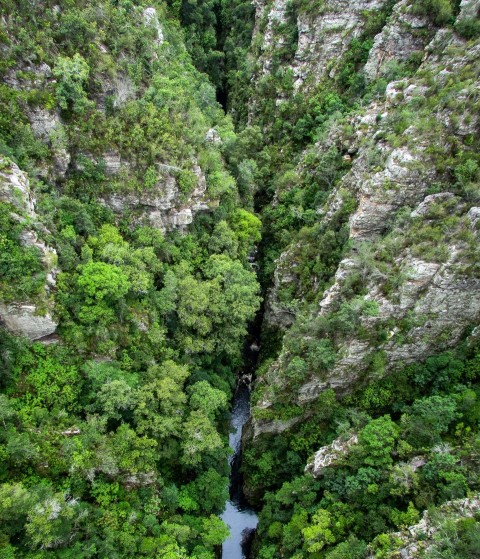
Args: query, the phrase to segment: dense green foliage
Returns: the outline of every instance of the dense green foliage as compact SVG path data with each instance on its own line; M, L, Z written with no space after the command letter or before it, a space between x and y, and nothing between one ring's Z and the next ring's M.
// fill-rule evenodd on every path
M155 4L164 42L154 43L159 35L155 19L146 20L143 11L149 4L106 2L92 6L79 1L37 5L3 2L1 31L3 84L0 100L0 150L2 154L2 188L15 172L11 160L28 172L37 198L36 210L40 225L18 214L22 203L0 205L0 292L2 301L33 302L42 311L46 273L50 270L37 248L23 245L21 233L32 228L57 251L60 271L56 278L54 310L62 343L46 346L0 332L1 387L0 404L0 556L21 558L78 557L128 558L141 557L210 559L229 531L217 516L227 500L228 450L227 412L248 324L260 305L258 282L246 258L260 238L260 220L240 205L235 182L223 161L237 144L231 121L215 101L215 89L191 64L178 23L161 4ZM167 173L172 173L184 202L197 187L199 171L205 176L208 197L218 209L200 219L187 234L164 234L148 222L125 212L120 218L98 200L104 195L156 191ZM38 136L26 115L43 111L55 118L54 130ZM113 149L126 163L118 173L107 173L104 156ZM70 158L64 175L41 172L68 151ZM221 138L220 145L205 140L206 132L214 126ZM40 73L42 63L52 69Z
M293 27L276 29L281 47L269 53L270 71L256 80L250 107L256 118L238 137L247 145L263 140L263 151L253 154L258 205L262 207L264 227L261 278L267 286L275 268L280 269L275 302L294 319L279 344L276 332L264 331L263 361L254 395L254 417L260 428L272 421L274 433L257 436L246 449L243 466L248 496L262 508L254 555L263 559L286 557L364 558L371 552L377 557L394 557L395 542L383 535L416 523L425 508L478 493L478 396L477 342L396 372L393 378L381 379L385 373L388 354L383 350L394 329L405 342L415 325L414 319L381 321L376 303L369 298L373 285L395 305L404 279L395 261L408 252L429 262L447 262L449 246L459 241L466 249L461 274L478 278L476 236L470 234L466 213L478 198L478 134L461 136L456 129L463 113L478 110L478 101L473 99L465 106L457 102L458 91L471 89L478 75L478 63L466 64L448 83L436 84L436 75L426 69L416 74L420 59L416 55L401 63L391 63L377 80L367 82L362 71L375 37L391 13L392 3L370 20L361 37L352 40L333 77L310 85L308 92L295 93L288 65L296 46ZM429 145L427 164L442 178L427 193L452 192L457 198L433 205L426 215L409 218L411 208L401 208L379 242L348 241L348 221L357 204L343 180L359 147L351 124L364 115L364 106L377 103L380 114L388 81L403 80L405 89L411 76L431 91L427 97L415 97L407 107L388 104L388 117L374 141L366 134L359 145L367 151L364 169L372 174L384 168L385 161L375 143L384 139L395 148L407 145L414 153L420 138ZM311 380L327 382L336 362L345 355L352 339L373 348L367 357L368 366L358 381L358 388L345 399L324 388L316 399L299 403L299 389ZM356 433L359 443L316 480L302 472L315 451L338 438L348 441ZM431 27L422 31L432 37L436 26L453 24L458 5L445 2L413 5L414 13L431 17ZM334 305L327 312L319 313L319 304L333 279L341 258L349 258ZM460 20L454 28L467 39L476 38L473 22ZM452 114L451 126L444 128L433 115L442 107ZM436 139L444 134L451 150L436 149ZM440 542L435 552L439 554L453 546ZM293 9L308 10L306 3L295 3ZM471 529L472 547L475 551L475 529ZM282 423L294 423L283 432ZM404 132L410 127L412 142Z
M171 13L178 17L185 31L185 44L197 69L207 74L217 90L217 96L228 109L237 123L246 123L249 95L249 88L245 86L253 71L249 50L253 32L255 11L252 3L247 0L167 0Z
M367 544L385 532L402 529L417 522L422 511L433 505L467 496L479 488L480 472L475 464L479 450L478 425L480 405L478 380L478 352L467 358L447 354L428 359L424 366L411 366L392 378L372 383L365 389L361 389L342 402L327 394L308 411L308 420L284 435L269 439L247 453L245 467L252 481L270 490L266 494L260 520L258 557L275 557L278 551L285 557L310 557L324 548L324 557L365 557ZM358 434L358 443L354 445L317 479L302 474L304 464L313 452L339 434L346 442L353 432Z
M23 228L12 216L12 208L6 204L0 202L0 297L7 302L18 298L40 296L45 280L45 274L40 261L39 252L35 247L26 247L21 244L20 238Z
M58 324L56 344L34 343L0 329L0 559L98 558L213 559L229 530L218 517L228 497L228 409L250 322L255 316L276 272L283 265L295 280L277 284L278 303L291 320L285 330L264 327L253 402L255 422L288 422L289 429L248 440L242 461L247 497L258 507L260 522L252 553L258 559L338 559L393 558L400 544L396 533L419 521L423 510L437 506L439 530L425 558L470 558L479 554L479 516L457 521L441 513L444 502L473 496L480 490L480 354L477 331L468 326L459 345L408 365L402 361L391 376L385 375L390 337L401 346L425 319L412 313L398 320L386 319L369 293L372 283L389 304L395 305L409 271L398 268L405 255L439 266L450 261L453 246L461 253L455 273L477 280L479 252L475 226L466 214L480 202L480 142L471 125L480 108L475 86L480 70L479 61L449 66L442 79L421 63L422 51L388 65L370 82L363 71L376 37L391 16L395 1L361 14L362 31L349 39L348 48L321 79L309 76L303 90L295 88L292 66L298 46L298 17L319 18L326 6L322 0L288 1L281 22L268 22L266 9L255 23L255 6L248 0L170 0L154 2L121 0L42 2L0 0L0 195L0 303L34 304L38 315L52 312ZM427 194L448 193L416 216L408 206L396 208L378 240L359 242L348 238L359 195L344 180L360 150L365 178L384 169L386 144L394 149L425 147L421 164L433 170ZM460 4L449 0L411 1L408 9L428 22L418 33L426 45L440 27L457 42L448 49L461 60L469 47L478 48L479 20L473 17L455 20ZM353 389L337 393L326 385L315 399L299 401L299 391L309 380L326 381L352 339L368 346L365 369ZM173 200L178 210L202 206L190 226L162 227L145 216L144 208L161 209ZM316 451L336 439L349 448L316 478L304 470ZM28 174L36 203L34 218L25 210L21 192L6 192L17 166ZM345 256L349 264L333 305L321 314L318 306ZM361 134L366 107L376 107L374 134ZM400 102L384 97L387 84L395 79ZM268 47L261 42L269 24L274 39ZM421 93L406 96L413 75ZM49 263L41 250L43 242L54 248ZM258 277L248 259L257 247ZM40 238L38 245L25 243L26 233ZM385 180L386 194L399 188Z

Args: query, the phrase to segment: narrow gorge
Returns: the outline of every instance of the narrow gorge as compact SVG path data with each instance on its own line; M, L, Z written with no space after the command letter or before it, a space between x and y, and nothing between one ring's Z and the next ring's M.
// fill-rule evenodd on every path
M480 253L480 3L476 0L131 0L0 1L0 559L468 559L480 556Z
M230 536L222 543L222 558L239 559L249 556L253 536L258 523L257 515L248 502L243 491L243 477L240 471L242 456L242 437L244 426L251 418L250 403L250 392L259 349L256 339L251 344L247 344L245 359L246 363L245 367L240 374L234 395L230 422L232 431L229 436L229 445L234 452L229 461L230 471L229 499L221 518L230 529Z

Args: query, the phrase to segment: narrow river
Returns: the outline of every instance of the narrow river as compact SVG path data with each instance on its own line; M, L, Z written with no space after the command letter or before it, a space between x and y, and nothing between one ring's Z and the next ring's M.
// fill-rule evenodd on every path
M247 504L242 488L243 480L240 472L241 460L241 440L243 427L250 416L250 380L251 376L250 369L254 368L256 361L256 352L249 348L247 372L239 379L234 398L231 416L231 426L232 430L229 436L229 445L235 451L230 460L231 471L230 476L230 498L221 517L224 522L229 526L231 535L222 545L222 559L247 559L253 535L258 522L257 515ZM253 348L257 349L254 344Z

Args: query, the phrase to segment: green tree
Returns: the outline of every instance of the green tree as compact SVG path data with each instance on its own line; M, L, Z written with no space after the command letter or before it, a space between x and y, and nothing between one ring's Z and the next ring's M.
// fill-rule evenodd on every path
M237 209L231 219L231 226L237 237L239 245L239 255L246 256L253 246L261 240L261 222L259 218L253 214L243 209Z
M305 541L307 552L314 553L320 551L327 545L335 543L336 539L332 530L332 519L331 515L327 510L319 509L313 515L311 524L302 530L302 533Z
M215 298L215 294L218 290L216 286L210 282L202 282L189 275L178 281L178 305L176 310L181 324L188 330L182 336L182 344L187 351L196 353L204 351L208 352L212 352L214 348L214 341L211 335L213 324L213 310L211 304Z
M68 355L56 354L55 348L46 348L37 344L34 350L24 356L19 364L24 380L24 388L23 401L30 407L41 406L51 409L55 408L69 412L77 410L83 382L77 368L73 365L64 363L68 360Z
M24 227L14 219L14 208L4 202L0 202L0 295L4 301L10 301L16 298L21 300L28 299L39 294L44 287L45 281L45 272L41 260L41 254L37 247L23 246L19 238Z
M195 480L186 486L188 492L189 498L195 502L195 506L193 510L200 510L210 513L219 513L224 509L225 503L228 498L228 479L220 474L211 467L206 471L201 473Z
M183 425L182 440L182 447L183 453L182 460L185 465L192 467L198 466L202 461L205 455L213 453L223 448L222 440L211 420L200 411L194 409L189 415Z
M442 25L451 21L453 17L453 8L451 0L416 0L413 5L413 8L415 13L432 17L432 18L437 25Z
M190 409L202 411L207 416L212 419L227 408L228 402L226 394L221 390L214 388L206 381L200 381L190 386L187 390L190 396L189 401Z
M60 547L72 541L81 524L85 522L87 515L81 512L86 512L87 507L74 499L69 499L60 493L54 493L43 499L29 511L28 521L25 527L26 533L30 541L33 548L49 549Z
M35 500L34 492L30 488L28 489L21 483L1 483L0 488L0 534L8 537L21 532L27 519L28 513L32 506Z
M82 302L78 312L78 315L81 321L87 323L94 323L98 321L109 322L114 321L114 310L116 303L126 295L130 287L130 283L127 276L123 270L116 266L102 262L95 262L91 261L86 264L79 267L79 275L76 282L78 287Z
M430 397L418 400L413 403L408 413L402 416L402 423L406 436L408 442L417 448L421 448L431 446L441 441L440 435L446 432L451 422L457 417L456 402L452 396L443 396L435 395Z
M231 357L235 357L239 354L243 337L246 332L247 322L253 318L260 304L260 297L258 296L259 286L254 272L244 268L239 261L234 261L223 255L211 255L205 264L204 269L205 276L215 284L214 296L210 301L210 307L213 311L212 318L216 333L217 347Z
M80 54L76 53L71 57L59 57L53 70L53 74L57 79L56 91L60 107L65 110L71 110L75 113L83 113L89 105L89 102L84 87L88 79L90 70L88 63Z
M120 420L126 411L132 409L135 404L134 391L130 385L123 379L109 381L102 385L97 395L93 409L105 415L109 418Z
M229 530L223 521L217 516L213 514L203 520L203 527L202 540L206 548L211 550L215 547L221 545L224 540L229 536Z
M160 365L153 365L148 369L147 380L136 392L134 414L137 433L146 434L160 440L164 440L172 436L179 437L182 432L182 424L186 408L187 398L183 388L189 373L188 369L184 366L179 365L169 359Z
M325 555L326 559L363 559L366 557L368 548L366 543L351 535L346 541L339 544Z
M364 455L364 463L372 466L381 467L389 466L393 462L392 455L394 446L399 434L399 428L391 419L388 415L370 421L362 430L359 434L359 444Z
M226 221L223 220L216 224L209 242L209 252L218 254L223 253L233 259L237 256L238 246L239 244L235 233L231 230Z
M26 433L19 433L12 430L8 434L8 438L5 450L6 455L13 464L17 467L23 466L24 467L30 462L35 462L39 455L39 449L32 441L30 436Z

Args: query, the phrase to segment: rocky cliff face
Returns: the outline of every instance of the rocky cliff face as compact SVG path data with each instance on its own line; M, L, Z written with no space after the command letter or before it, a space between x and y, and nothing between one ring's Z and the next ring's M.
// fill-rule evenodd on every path
M319 81L325 76L332 78L341 59L352 39L360 37L364 31L368 20L388 4L387 0L358 0L354 2L339 0L329 0L318 6L313 2L298 3L298 9L286 0L274 0L274 2L266 2L260 1L256 3L256 19L257 23L255 36L261 35L261 54L258 65L260 77L272 71L272 60L276 52L293 40L295 51L291 67L293 71L295 89L299 89L306 85Z
M414 56L423 57L424 49L433 36L435 32L430 18L424 15L419 16L413 12L411 2L405 0L395 4L391 15L381 32L376 35L366 63L364 67L364 72L367 79L372 80L387 75L392 66L406 62Z
M295 288L298 283L298 277L296 273L296 264L294 255L295 247L291 246L277 259L272 286L269 290L266 305L264 319L269 326L279 328L283 330L287 329L294 323L296 314L296 306L294 302L282 300L281 291L291 287Z
M225 139L234 137L233 125L216 102L214 88L194 68L164 6L132 5L128 17L128 32L119 36L108 31L108 16L88 13L83 20L74 9L61 4L44 9L41 33L37 24L31 32L40 34L28 44L23 38L30 23L5 15L0 22L2 33L0 49L4 62L0 70L2 151L14 161L0 160L0 201L11 206L14 219L25 225L18 239L9 240L38 254L46 280L42 288L39 278L31 293L0 294L0 313L2 325L12 332L36 340L52 335L58 326L53 316L56 268L56 247L64 260L63 271L69 273L85 260L80 254L84 237L95 236L103 219L124 226L132 232L143 226L157 229L166 234L171 231L185 232L197 214L215 209L222 195L236 196L235 182L226 169L222 152ZM69 206L67 218L61 208L62 204ZM95 209L90 216L81 206ZM35 41L43 46L33 53ZM41 223L48 223L50 231Z
M470 189L477 178L462 179L458 148L468 151L473 138L478 136L479 122L475 109L479 87L478 46L449 31L440 28L432 38L432 22L413 13L411 2L397 2L382 31L376 35L363 71L368 81L387 75L390 62L406 61L413 53L421 53L422 65L410 76L387 84L385 98L371 101L366 107L353 113L343 127L331 127L326 138L315 145L319 153L335 147L350 167L332 191L326 203L316 209L322 226L327 229L336 211L345 204L346 194L355 198L355 208L348 220L349 241L330 286L323 292L318 292L315 304L300 306L304 332L319 330L317 324L332 321L349 308L356 326L349 331L326 334L335 348L335 359L325 367L310 367L288 401L301 406L316 400L326 389L333 388L340 396L375 378L392 374L401 367L453 347L480 322L480 280L476 266L478 196ZM258 419L254 429L256 434L287 429L296 422L275 420L274 428L265 419L289 381L289 368L295 356L308 360L301 351L292 350L295 328L286 335L283 351L259 382ZM301 241L294 241L277 261L274 284L268 297L266 319L270 325L286 329L296 322L290 300L282 304L282 289L296 289ZM319 78L333 54L314 38L331 22L330 11L316 15L316 29L308 40L311 59L303 57L302 84ZM346 8L338 17L355 19L357 12ZM462 2L459 20L465 17L472 3ZM315 276L310 286L315 291ZM367 8L358 5L358 13ZM302 173L302 163L296 171Z
M196 178L197 185L189 196L184 196L169 165L160 165L159 169L161 177L152 189L129 193L115 193L109 194L102 198L102 202L120 216L128 211L133 213L133 224L145 222L162 231L177 229L181 231L185 230L186 226L192 223L194 217L198 212L207 211L216 203L209 199L206 191L207 187L205 177L200 167L196 164L193 171ZM117 168L121 167L119 160L110 156L108 160L104 157L110 174L117 174Z
M198 212L206 211L218 204L218 196L208 191L205 173L198 161L198 154L192 154L182 160L182 164L189 160L188 171L197 184L189 185L187 193L179 183L179 174L183 169L165 154L156 156L155 164L150 166L157 176L155 183L145 187L145 163L140 163L134 149L122 146L118 134L105 134L106 125L112 117L132 108L132 104L146 94L146 85L136 83L128 73L127 57L125 53L115 62L112 52L103 42L95 45L99 56L109 68L97 70L89 77L93 84L86 103L96 109L93 128L82 134L78 126L72 126L72 118L59 108L52 107L52 101L44 104L33 101L24 111L25 123L35 139L43 145L46 151L37 163L35 172L38 177L63 189L74 176L93 169L103 183L103 189L98 189L98 199L119 215L128 210L134 214L136 222L144 222L163 231L178 229L183 230L191 223ZM26 56L5 72L2 81L19 98L25 97L38 98L52 96L62 78L56 72L53 64L31 62ZM159 60L165 40L161 16L154 7L148 7L138 12L137 25L146 27L153 36L148 48L152 64ZM222 143L220 135L214 128L205 127L203 142L207 148ZM160 134L162 126L159 122L155 134ZM55 16L61 17L61 10L59 6ZM129 122L128 126L133 127L134 122Z
M42 264L46 277L42 295L34 300L0 301L0 322L6 329L15 334L27 337L31 340L38 340L54 334L58 324L53 317L53 302L51 296L56 285L57 265L57 255L55 249L45 243L42 238L50 233L42 227L35 211L35 199L32 194L28 177L17 165L0 157L0 202L10 205L12 217L24 226L20 236L21 245L35 249Z
M370 19L374 19L380 11L389 5L386 0L358 0L354 2L335 0L334 1L324 2L320 10L314 7L300 12L297 19L298 37L298 44L293 63L294 83L295 89L311 86L325 76L333 78L338 68L338 64L352 40L361 37Z
M466 526L472 523L473 519L478 513L480 502L478 495L468 499L460 499L448 502L441 506L433 515L427 512L424 513L422 519L417 524L410 526L405 531L389 534L390 541L394 542L393 549L386 554L387 559L393 559L399 557L403 559L418 559L425 556L425 553L432 553L434 557L448 553L455 544L461 542L465 534L462 534L462 524ZM368 559L372 559L377 555L371 554Z
M358 443L358 437L354 435L346 439L337 439L330 444L319 449L315 454L312 461L307 464L305 471L312 474L316 478L324 474L326 468L332 467L336 465L341 464L347 459L351 447Z
M254 39L260 46L256 76L256 80L270 73L275 67L274 60L276 55L286 48L290 48L292 60L289 66L292 70L294 89L308 91L324 78L333 79L340 68L343 58L353 41L376 35L363 71L367 79L372 80L388 74L392 67L415 58L421 58L425 47L435 34L435 27L430 16L418 12L411 0L394 1L388 0L358 0L351 2L340 0L328 0L318 3L313 0L293 3L286 0L275 0L271 2L260 0L256 3L256 23ZM462 15L471 17L474 10L470 3L463 2Z

